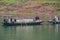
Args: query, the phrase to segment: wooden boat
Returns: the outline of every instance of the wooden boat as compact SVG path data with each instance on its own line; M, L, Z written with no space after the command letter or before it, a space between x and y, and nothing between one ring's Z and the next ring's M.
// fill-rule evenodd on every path
M47 21L52 24L60 24L60 20L59 16L54 16L56 17L52 20Z
M35 20L35 21L32 19L16 19L16 21L12 21L11 23L8 19L6 22L3 22L3 25L8 26L12 26L23 25L39 25L44 21L40 20Z

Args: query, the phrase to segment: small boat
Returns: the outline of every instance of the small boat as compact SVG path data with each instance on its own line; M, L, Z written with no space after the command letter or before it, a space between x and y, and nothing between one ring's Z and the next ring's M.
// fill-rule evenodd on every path
M52 20L47 21L52 24L60 24L60 17L58 16L54 16L56 17Z
M54 24L60 24L60 20L59 22L57 21L48 21L49 23Z

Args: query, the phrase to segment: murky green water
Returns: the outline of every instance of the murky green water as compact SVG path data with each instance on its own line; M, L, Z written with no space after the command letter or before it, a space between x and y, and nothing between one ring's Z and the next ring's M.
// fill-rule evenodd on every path
M9 27L2 26L1 22L0 24L0 40L60 40L60 25L43 25L31 26L7 26Z

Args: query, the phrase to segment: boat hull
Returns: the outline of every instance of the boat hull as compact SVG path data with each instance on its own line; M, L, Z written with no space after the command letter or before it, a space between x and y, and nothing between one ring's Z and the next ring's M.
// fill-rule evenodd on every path
M55 24L60 24L60 22L52 21L48 23Z
M43 22L31 22L29 23L3 23L4 26L15 26L22 25L20 26L27 25L39 25Z

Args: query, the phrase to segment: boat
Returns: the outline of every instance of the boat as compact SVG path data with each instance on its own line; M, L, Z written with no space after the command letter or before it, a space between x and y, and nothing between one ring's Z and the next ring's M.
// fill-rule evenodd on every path
M22 25L40 25L42 22L42 20L39 20L33 21L33 19L23 19L19 20L16 20L16 22L3 22L3 25L9 26L13 26Z
M38 18L40 17L36 17L35 20L31 18L24 19L26 18L21 19L17 18L19 19L14 18L4 19L3 24L5 26L12 26L23 25L38 25L42 24L43 21Z
M60 24L60 17L58 16L54 16L56 17L52 20L47 21L52 24Z

